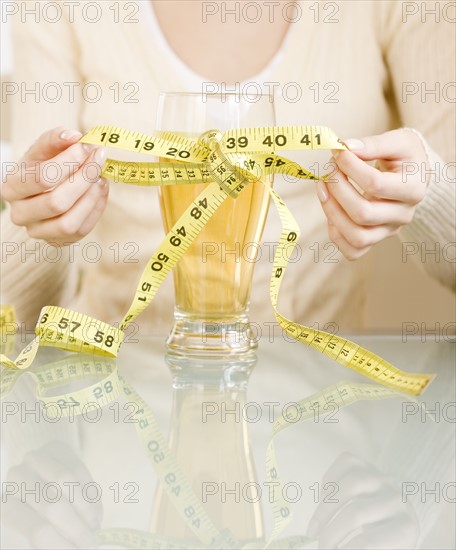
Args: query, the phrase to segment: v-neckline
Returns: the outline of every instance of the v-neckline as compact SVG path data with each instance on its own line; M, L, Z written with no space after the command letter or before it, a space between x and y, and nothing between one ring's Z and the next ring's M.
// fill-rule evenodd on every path
M172 58L172 62L178 67L180 73L184 74L188 82L201 89L202 84L208 81L208 77L204 77L183 61L171 46L163 32L157 17L151 0L147 0L140 3L140 7L143 11L143 17L149 27L151 28L153 35L158 42L160 48L164 51ZM240 89L243 90L245 86L252 82L257 83L266 82L271 72L279 65L293 33L293 27L296 23L290 22L289 26L278 50L263 69L256 74L243 80L239 84ZM303 0L296 0L296 4L300 5ZM226 83L227 91L229 91L230 84ZM231 83L231 86L239 83Z

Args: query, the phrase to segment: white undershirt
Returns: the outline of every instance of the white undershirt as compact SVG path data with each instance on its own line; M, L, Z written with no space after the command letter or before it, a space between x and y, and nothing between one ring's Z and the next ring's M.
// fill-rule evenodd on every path
M167 59L170 64L174 64L176 73L182 75L187 91L201 91L203 83L208 82L208 79L200 75L194 71L185 63L181 59L174 51L169 44L161 29L160 25L156 17L151 0L139 3L142 13L142 18L150 28L151 35L155 38L157 46L161 51L163 57ZM249 82L258 83L261 87L262 83L269 82L272 72L282 59L284 54L284 48L290 34L291 29L289 29L278 51L264 69L257 74L239 83L240 90L243 90ZM226 92L235 91L234 84L226 85ZM223 92L222 87L219 91Z

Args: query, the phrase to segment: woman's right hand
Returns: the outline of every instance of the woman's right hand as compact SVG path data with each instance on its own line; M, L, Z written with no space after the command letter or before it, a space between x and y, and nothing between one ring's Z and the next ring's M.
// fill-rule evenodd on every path
M43 240L59 246L69 245L85 237L95 226L106 206L109 192L108 183L100 175L105 156L104 148L96 148L76 142L83 136L78 132L59 127L42 134L20 160L14 173L6 175L2 188L2 198L10 204L11 221L16 225L25 226L30 237Z

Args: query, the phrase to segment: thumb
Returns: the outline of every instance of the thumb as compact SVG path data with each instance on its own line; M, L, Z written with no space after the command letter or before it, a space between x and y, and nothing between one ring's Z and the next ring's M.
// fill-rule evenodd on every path
M347 139L343 141L352 152L361 159L367 161L379 159L390 160L404 160L414 155L415 151L411 144L411 133L402 129L397 129L380 134L359 139Z
M40 135L38 139L34 142L22 158L27 161L44 161L52 158L78 141L83 136L79 131L68 129L62 126L60 126L47 131Z

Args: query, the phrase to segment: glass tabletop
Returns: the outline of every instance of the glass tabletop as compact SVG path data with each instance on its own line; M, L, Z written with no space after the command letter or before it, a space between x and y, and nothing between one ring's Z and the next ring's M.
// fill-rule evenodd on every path
M455 347L453 342L394 337L355 335L351 339L408 372L438 374L422 396L415 398L398 393L349 370L311 349L284 338L261 339L255 362L189 360L178 365L166 363L164 338L145 338L123 346L117 359L67 353L54 349L42 348L35 364L25 372L1 371L2 412L1 433L2 502L2 548L423 548L455 548ZM91 396L82 407L79 396Z

